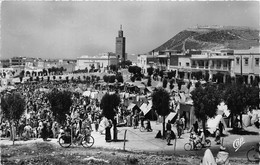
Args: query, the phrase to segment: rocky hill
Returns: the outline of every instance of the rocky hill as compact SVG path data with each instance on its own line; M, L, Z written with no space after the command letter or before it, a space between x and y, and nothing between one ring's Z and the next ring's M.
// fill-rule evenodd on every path
M153 51L161 51L167 49L177 50L200 49L220 49L218 48L227 49L225 48L232 49L248 49L253 46L259 46L259 30L254 29L246 27L233 27L230 26L226 27L202 27L190 28L182 31L155 49Z

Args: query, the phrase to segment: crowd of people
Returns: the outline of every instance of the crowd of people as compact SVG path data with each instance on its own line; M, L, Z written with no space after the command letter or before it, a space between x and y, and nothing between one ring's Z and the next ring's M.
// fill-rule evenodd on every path
M118 126L126 126L135 128L139 127L139 122L144 128L144 122L146 123L145 127L148 131L152 130L150 121L145 118L143 112L139 109L128 109L129 104L133 102L140 106L142 103L146 103L148 99L147 90L141 90L135 86L126 84L116 85L104 85L95 81L85 84L78 82L49 81L39 81L39 82L16 84L12 90L5 90L1 93L3 96L11 92L19 92L24 98L26 103L24 115L20 119L15 131L17 136L16 138L26 140L33 138L41 138L46 141L49 138L58 138L59 134L65 130L68 126L72 126L75 135L82 130L82 123L85 121L91 130L99 131L102 135L109 131L112 126L111 122L102 115L102 111L100 108L101 97L84 96L82 93L88 90L101 92L103 94L106 92L116 92L120 94L122 101L118 109L118 113L115 118ZM70 112L67 116L67 125L62 125L55 120L51 110L51 105L46 95L53 89L73 91L72 99L73 103L71 107ZM0 130L1 137L11 137L11 126L7 119L1 117ZM110 132L106 137L107 142L111 140ZM138 96L146 96L142 99ZM80 91L76 92L75 91L80 88ZM159 118L157 114L155 118ZM94 129L92 128L92 124L94 125Z

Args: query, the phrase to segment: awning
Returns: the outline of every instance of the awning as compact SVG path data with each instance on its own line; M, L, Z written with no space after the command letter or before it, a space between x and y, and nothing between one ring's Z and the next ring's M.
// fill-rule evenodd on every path
M167 55L158 55L157 58L167 58Z
M82 95L85 96L89 97L91 95L91 91L85 91L85 93L84 91Z
M127 110L131 110L137 105L133 103L132 103L131 102L127 108Z
M167 117L165 121L168 122L169 120L172 121L174 117L175 117L177 113L173 112L171 112Z
M229 117L230 113L230 109L229 111L227 105L223 102L221 102L220 105L216 106L218 107L218 113L219 115L223 115L224 113L225 117Z
M224 126L225 129L227 127L225 122L224 121L223 117L221 116L223 115L218 115L213 118L208 119L207 122L207 126L210 133L213 134L218 126L220 122L221 121Z
M78 87L78 88L75 89L75 92L82 93L83 93L83 90Z
M148 104L147 103L143 103L140 108L141 110L144 114L145 115L151 110L152 106L152 102L150 100Z

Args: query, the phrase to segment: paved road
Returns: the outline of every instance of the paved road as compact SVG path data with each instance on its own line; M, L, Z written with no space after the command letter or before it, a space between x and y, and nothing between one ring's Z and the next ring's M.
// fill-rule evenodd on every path
M142 132L138 129L134 129L131 127L118 127L119 132L118 135L119 142L113 142L107 143L105 140L105 136L101 135L97 132L92 132L92 136L95 138L95 142L94 147L110 148L117 149L123 149L124 143L123 141L125 132L127 130L126 134L126 138L125 149L129 151L149 152L162 153L172 155L172 154L185 155L191 155L203 156L205 149L198 151L184 151L184 144L189 141L189 133L185 132L185 134L183 134L181 139L177 139L175 153L174 150L174 145L169 145L171 146L166 145L166 141L161 139L155 138L155 137L159 130L162 130L162 124L156 124L155 122L151 122L152 127L154 132ZM249 148L253 145L260 141L260 135L230 135L230 134L224 138L224 145L229 152L231 157L246 158L246 153ZM236 153L233 144L234 140L243 137L245 142ZM215 144L214 138L209 138L212 144L210 148L213 154L216 155L218 151L220 146ZM30 143L42 141L42 139L35 139L37 140L21 141L14 142L17 144ZM10 145L13 143L7 139L2 139L0 144ZM253 127L249 127L246 129L256 132L260 130ZM58 144L56 139L51 139L50 142ZM175 127L173 127L174 132L177 132ZM174 141L171 142L174 144Z

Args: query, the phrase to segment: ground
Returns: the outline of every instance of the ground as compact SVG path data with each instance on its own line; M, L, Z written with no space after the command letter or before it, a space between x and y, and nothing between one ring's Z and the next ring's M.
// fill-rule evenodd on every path
M120 141L114 142L106 143L104 135L101 135L93 130L92 135L95 139L95 143L92 147L87 149L80 146L75 145L68 148L63 148L59 146L56 139L50 139L50 141L45 142L41 139L33 139L26 141L15 141L15 145L12 145L12 141L8 139L1 139L1 163L4 164L57 164L76 164L74 165L83 164L110 164L114 165L137 164L162 165L160 164L175 165L198 165L202 158L206 148L199 151L185 151L183 147L189 140L189 134L185 131L181 139L177 139L176 148L174 151L175 141L171 141L173 145L167 146L165 140L155 138L155 136L162 127L162 125L155 122L151 122L153 130L153 132L140 132L139 129L134 129L131 127L119 127L118 137ZM258 131L260 130L253 127L248 127L244 135L239 135L232 133L229 129L225 130L226 136L223 143L229 152L231 165L249 165L254 164L247 161L246 154L250 147L260 140ZM214 138L209 137L212 143L210 149L215 157L219 149L219 145L215 145ZM236 152L233 144L234 140L238 139L243 138L244 142ZM125 151L123 150L124 143L123 139L126 131L126 136ZM172 129L176 132L175 127Z
M146 153L123 151L111 149L98 148L94 147L89 149L84 148L81 146L74 146L70 148L62 148L57 144L50 142L36 142L32 143L20 144L12 146L6 145L2 146L1 163L5 165L18 164L33 164L37 165L50 164L57 165L72 164L78 165L83 164L110 164L114 165L135 164L152 164L157 165L161 164L170 165L176 165L199 164L201 158L198 156L193 156L169 155ZM231 159L231 163L236 165L249 164L245 159L237 159Z

